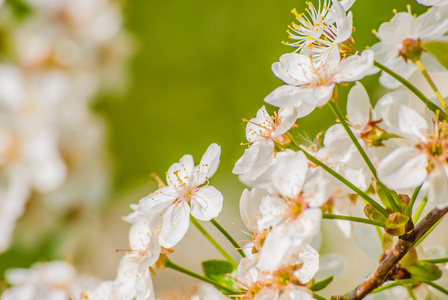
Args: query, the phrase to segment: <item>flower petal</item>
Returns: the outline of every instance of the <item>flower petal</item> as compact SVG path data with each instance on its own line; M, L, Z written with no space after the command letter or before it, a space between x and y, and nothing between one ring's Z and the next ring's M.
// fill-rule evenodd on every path
M185 202L178 203L180 204L170 206L163 215L163 221L162 225L161 236L166 243L166 247L170 248L177 244L184 236L188 229L190 224L190 206Z
M215 143L213 143L208 147L206 151L202 157L199 165L195 169L195 181L194 185L199 185L205 182L209 178L214 175L219 165L220 161L221 147Z
M421 184L425 179L427 175L427 170L426 170L428 163L426 155L422 153L418 150L412 147L402 146L391 153L380 162L377 169L379 179L390 188L394 189L413 188Z
M347 104L347 110L348 120L354 125L358 125L365 126L369 121L370 116L371 106L367 92L364 87L360 82L356 82L356 84L350 91L348 95Z
M191 214L196 218L202 221L207 221L218 216L222 209L223 203L223 195L217 189L212 186L207 186L198 190L195 194L191 199Z

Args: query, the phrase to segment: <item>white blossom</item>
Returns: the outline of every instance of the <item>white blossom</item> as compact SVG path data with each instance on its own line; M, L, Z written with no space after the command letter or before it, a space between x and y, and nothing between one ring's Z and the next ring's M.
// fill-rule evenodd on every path
M161 236L166 243L166 246L170 248L179 242L183 237L188 229L190 222L190 212L193 217L203 221L207 221L218 216L222 208L223 202L223 196L217 189L209 185L204 185L208 180L216 171L219 164L220 148L217 144L211 144L203 156L199 165L195 167L192 155L186 155L181 158L179 162L172 165L167 172L167 180L168 186L163 187L146 197L140 200L139 206L134 208L140 211L149 218L155 214L162 214L162 223Z
M351 11L347 14L344 12L351 6L352 2L334 0L330 1L324 0L322 6L319 0L319 7L316 9L311 2L305 2L308 6L305 13L299 14L295 9L291 12L295 14L298 24L292 23L287 31L290 39L298 41L291 43L285 42L286 45L299 48L295 51L300 53L312 56L317 59L324 57L330 53L338 44L343 42L350 38L352 31L353 23Z
M407 44L412 43L422 43L422 44L440 39L447 30L448 26L448 20L444 14L434 8L417 17L408 12L402 12L398 13L388 22L382 24L378 29L377 36L381 41L371 47L375 54L375 59L390 69L406 79L410 77L417 69L417 66L410 60L404 59L402 55L406 55ZM421 60L428 71L440 72L446 70L437 60L437 59L427 52L423 51L421 54ZM386 87L391 89L399 87L399 82L387 74L383 72L380 78L380 83Z
M310 57L302 54L290 53L282 55L279 61L272 65L272 70L275 76L287 84L277 88L264 99L266 103L270 104L277 107L297 107L303 105L303 103L313 106L323 106L329 101L333 94L333 91L337 83L356 81L371 73L373 62L373 52L369 50L365 50L359 55L355 55L341 59L337 50L332 51L330 55L322 61L316 62Z

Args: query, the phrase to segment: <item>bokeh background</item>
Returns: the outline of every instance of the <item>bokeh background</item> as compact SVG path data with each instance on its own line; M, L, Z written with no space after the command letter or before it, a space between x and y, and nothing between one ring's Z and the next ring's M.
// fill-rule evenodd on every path
M218 143L222 148L221 165L210 183L224 193L224 210L217 220L239 239L244 239L244 234L230 223L235 222L240 228L244 227L239 217L238 202L244 187L231 172L234 164L246 148L239 143L246 143L244 118L252 118L263 104L263 98L281 83L271 72L270 67L282 54L295 50L280 43L287 40L286 28L294 19L291 9L302 11L305 7L304 1L233 0L223 1L119 1L124 19L124 25L132 36L131 42L134 54L128 67L127 87L123 93L97 95L90 108L106 122L108 134L104 155L109 161L113 188L93 206L79 205L61 213L48 207L39 197L28 203L25 213L18 222L12 245L8 251L0 254L0 281L4 278L4 270L13 267L29 267L33 262L41 260L69 259L81 270L109 279L113 279L120 254L115 254L115 249L126 248L129 226L120 219L130 212L129 206L157 188L157 184L151 176L154 171L163 178L166 170L184 154L191 154L198 161L209 144ZM356 1L351 9L354 19L356 48L360 50L378 41L371 31L393 16L392 9L405 10L409 1L399 0ZM219 254L192 227L183 242L176 246L172 260L196 271L200 270L199 260L206 258L219 258ZM326 107L298 121L299 126L294 135L311 138L334 123L335 119ZM355 242L342 240L331 225L324 225L322 252L327 253L345 246L341 251L358 252L359 258L352 264L367 264ZM161 270L154 281L157 289L173 287L184 290L183 284L190 282L187 278ZM372 103L387 91L379 88L376 75L362 81L371 92ZM339 105L343 110L350 85L339 87ZM411 2L413 11L419 13L427 9ZM351 278L357 280L360 275L355 273ZM208 226L213 234L219 235Z

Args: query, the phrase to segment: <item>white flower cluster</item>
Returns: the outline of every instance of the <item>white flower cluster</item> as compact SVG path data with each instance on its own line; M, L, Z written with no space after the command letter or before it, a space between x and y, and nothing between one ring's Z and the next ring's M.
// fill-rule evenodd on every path
M0 63L0 164L0 253L8 248L16 221L23 213L26 201L36 192L55 207L64 209L83 199L86 203L98 203L108 186L107 166L103 151L105 132L104 123L92 113L89 106L93 97L102 89L122 81L125 58L130 54L129 39L121 27L122 20L118 8L107 0L92 1L74 0L49 1L45 0L26 0L21 5L26 5L31 12L19 22L12 15L15 3L7 3L2 7L0 25L8 34L8 40L1 41L10 47L2 49L12 54Z
M184 236L191 222L198 227L196 220L215 222L223 204L223 195L208 182L218 169L221 149L217 144L210 145L197 166L190 155L186 155L168 169L165 183L158 177L159 189L132 205L133 212L123 219L132 224L129 234L129 248L120 262L116 279L103 282L81 294L82 299L151 300L155 298L151 276L155 269L172 268L213 284L216 289L206 285L193 299L287 300L320 298L316 295L315 276L319 268L319 254L311 245L312 240L319 234L322 218L336 219L344 234L349 238L353 236L349 220L378 226L383 245L383 258L391 252L393 236L402 237L414 229L412 217L414 201L424 196L438 209L448 208L448 116L439 106L438 100L425 98L425 103L417 102L407 90L396 90L383 95L372 108L367 89L357 80L376 72L373 56L400 74L398 59L419 65L424 58L420 42L427 38L439 37L448 30L448 24L444 17L445 4L438 0L430 3L440 5L417 17L407 13L398 13L391 22L381 26L377 36L382 40L372 49L357 53L351 49L352 14L345 11L355 2L333 0L316 9L309 3L306 15L295 12L299 24L293 24L291 36L298 53L283 54L272 66L273 74L286 83L267 95L265 102L279 108L271 117L263 105L252 120L247 120L246 134L248 147L233 169L243 183L252 188L243 191L240 202L241 217L251 234L250 243L238 249L243 258L238 264L228 257L231 270L220 282L216 277L203 277L176 265L167 258L172 249ZM377 281L409 279L412 283L406 291L412 296L413 288L426 299L437 297L432 282L442 277L441 269L426 261L423 269L419 267L417 254L414 248L409 256L392 267L387 277ZM295 141L293 132L297 119L308 116L316 107L330 105L340 121L307 145L301 145ZM348 94L347 115L343 115L335 103L337 99L336 85L344 82L356 82ZM356 218L349 215L358 195L366 201L364 212L367 218ZM388 72L400 80L396 73Z

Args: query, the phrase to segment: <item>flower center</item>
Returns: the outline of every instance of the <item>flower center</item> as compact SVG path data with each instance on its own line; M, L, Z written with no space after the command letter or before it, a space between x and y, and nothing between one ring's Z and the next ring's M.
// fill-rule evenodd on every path
M302 212L308 208L308 205L305 199L302 195L300 195L288 202L288 214L291 219L296 219L300 216Z
M421 43L420 39L416 39L408 38L402 41L401 47L398 52L399 54L405 61L410 60L414 62L416 60L420 59L421 54L424 50Z
M295 8L291 11L296 17L298 24L293 22L288 28L287 32L290 38L298 41L293 43L283 42L286 45L298 47L297 51L306 50L312 50L318 52L323 52L333 45L337 34L337 29L335 25L325 22L325 18L327 17L329 10L329 4L327 0L325 0L323 6L316 9L310 1L305 3L309 6L305 10L306 13L299 14Z
M262 231L254 234L252 238L253 244L252 253L255 253L260 252L266 239L268 229L265 229Z

